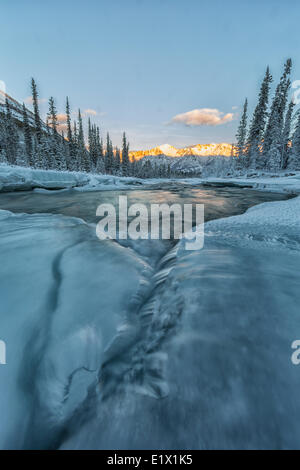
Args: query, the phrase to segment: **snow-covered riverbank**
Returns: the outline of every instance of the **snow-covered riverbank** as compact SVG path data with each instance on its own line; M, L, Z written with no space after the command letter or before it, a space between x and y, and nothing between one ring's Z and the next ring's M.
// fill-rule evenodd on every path
M0 192L19 191L24 191L39 188L49 190L74 188L85 191L92 190L128 189L130 187L147 187L151 185L167 184L172 182L177 183L179 182L186 185L197 185L201 184L214 185L234 185L267 191L284 192L292 194L300 194L300 173L296 172L292 173L284 172L278 175L265 175L228 177L224 178L216 177L203 178L161 179L143 179L131 177L120 177L109 175L99 175L76 172L66 172L46 170L35 170L28 168L16 167L0 164Z
M98 189L105 189L128 188L128 186L141 185L144 180L128 177L118 177L110 175L98 175L76 172L68 172L48 170L36 170L28 168L16 167L0 164L0 192L19 191L26 191L38 188L49 190L77 188L85 190Z
M260 176L256 176L250 177L244 176L225 178L215 178L213 177L202 180L204 183L213 184L224 184L231 183L238 186L245 187L250 187L258 190L278 192L284 192L290 194L300 194L300 172L296 172L294 173L284 173L276 175L271 175L269 176L265 174Z

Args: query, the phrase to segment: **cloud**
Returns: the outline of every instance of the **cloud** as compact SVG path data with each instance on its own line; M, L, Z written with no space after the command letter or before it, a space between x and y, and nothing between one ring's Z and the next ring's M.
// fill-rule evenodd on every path
M82 111L81 110L81 115L84 119L84 117L92 116L96 116L101 117L99 116L104 116L108 113L101 111L103 112L99 112L93 109L89 108ZM75 119L78 117L78 110L75 110L71 112L72 117Z
M24 99L24 103L28 104L32 104L33 103L33 99L32 96L30 96ZM38 98L38 103L41 104L47 102L47 99L45 98L40 98L39 100Z
M187 126L214 126L224 124L233 120L234 116L233 113L229 113L225 114L217 109L205 108L200 109L195 109L191 111L174 116L171 120L171 123L181 123Z
M95 115L97 115L97 111L96 111L92 109L88 108L89 109L85 109L83 114L84 116L89 115L97 116Z

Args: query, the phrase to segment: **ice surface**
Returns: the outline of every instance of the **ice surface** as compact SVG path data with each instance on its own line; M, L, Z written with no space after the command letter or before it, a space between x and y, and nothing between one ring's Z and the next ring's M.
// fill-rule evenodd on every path
M96 238L95 229L78 219L51 215L13 215L6 211L0 211L1 264L0 277L0 336L7 344L7 365L0 367L0 448L48 447L55 438L55 430L61 426L85 396L89 384L96 378L99 365L102 361L103 352L120 327L126 325L134 331L135 325L130 321L127 312L138 293L142 282L146 285L152 269L131 250L110 241L101 242ZM77 384L78 376L85 375L83 384Z
M300 197L285 201L266 203L252 208L243 215L207 222L204 249L197 252L185 251L181 242L169 251L153 269L142 252L132 242L128 248L112 241L101 242L96 238L94 226L76 218L49 214L15 215L7 211L0 211L0 338L7 343L7 365L0 367L0 448L162 448L299 448L300 431L299 412L300 368L291 363L291 343L300 337L300 237Z
M209 234L206 238L204 249L198 252L185 252L180 242L161 265L165 272L163 283L153 291L148 309L148 324L144 326L140 341L125 358L127 375L131 372L123 389L112 388L108 397L103 399L100 389L92 404L98 413L82 427L72 427L73 434L62 444L63 448L227 448L299 448L300 425L298 417L300 410L299 390L300 384L300 369L291 362L291 343L300 337L300 281L300 198L262 205L249 210L245 215L209 222ZM112 357L99 374L103 390L111 383L111 374L119 373L117 384L124 382L124 374L118 358L118 369ZM78 417L83 413L83 409L78 411Z

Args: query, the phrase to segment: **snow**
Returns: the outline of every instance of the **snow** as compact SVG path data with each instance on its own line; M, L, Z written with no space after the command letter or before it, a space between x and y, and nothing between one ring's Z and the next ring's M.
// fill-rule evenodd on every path
M0 191L5 191L28 190L38 187L48 189L70 188L78 185L87 184L88 178L83 175L79 176L79 174L68 172L63 172L48 170L33 170L29 168L15 167L2 164L0 167Z
M177 156L177 149L174 147L168 144L164 144L157 147L163 152L161 153L165 153L168 156Z
M257 174L253 176L245 176L222 178L210 177L200 180L208 183L232 183L239 186L246 186L251 187L255 189L267 191L280 192L284 192L292 194L300 194L300 172L284 172L280 174L269 175L263 174L261 175Z
M211 221L206 224L206 236L210 236L217 233L221 237L223 242L229 237L229 244L237 243L241 245L260 246L264 245L269 248L273 245L277 250L284 249L298 250L300 245L300 196L286 201L274 202L267 202L251 208L244 214L237 216Z
M92 190L96 187L102 187L106 189L126 188L129 185L138 185L142 184L140 179L128 177L120 177L109 175L97 175L78 172L72 172L48 170L36 170L28 168L24 168L19 166L9 166L4 164L0 164L0 192L17 191L24 191L39 188L49 190L66 189L75 188L79 191L82 187L85 190Z
M35 170L28 168L8 166L4 164L0 164L0 192L6 191L10 191L38 189L51 190L68 189L73 188L80 191L111 189L125 189L139 187L145 187L155 184L170 183L174 182L186 185L215 184L232 184L240 186L251 187L255 189L267 191L284 192L294 194L300 194L300 172L285 172L275 175L257 174L246 176L226 177L168 178L170 179L156 178L141 179L134 177L121 177L110 175L100 175L75 172L66 172L47 170ZM183 157L176 160L177 167L186 166L188 161L189 170L193 170L199 165L194 157ZM158 163L161 157L150 157L156 159Z

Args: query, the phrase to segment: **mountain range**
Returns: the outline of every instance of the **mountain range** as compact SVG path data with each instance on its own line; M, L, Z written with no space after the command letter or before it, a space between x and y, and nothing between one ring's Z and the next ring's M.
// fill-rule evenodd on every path
M130 158L135 158L135 160L139 160L146 156L154 156L163 155L171 157L181 157L190 155L199 156L231 156L234 152L235 148L232 144L224 143L212 143L208 144L199 144L182 148L177 148L173 146L168 144L164 144L153 148L149 150L130 151Z

